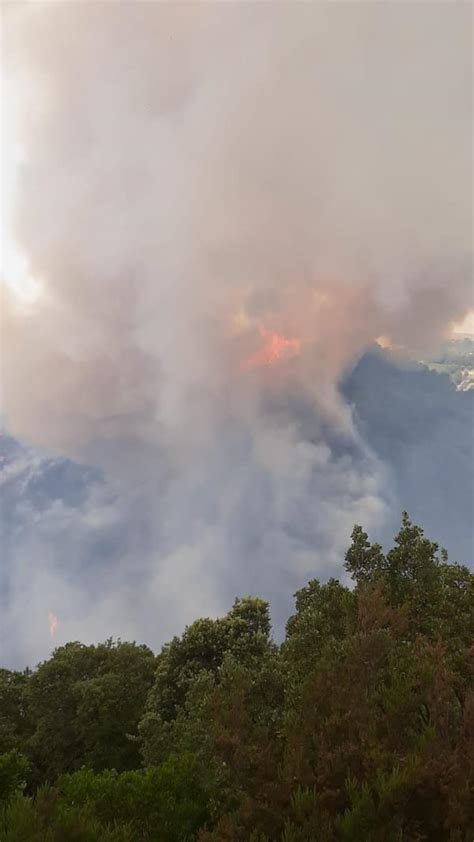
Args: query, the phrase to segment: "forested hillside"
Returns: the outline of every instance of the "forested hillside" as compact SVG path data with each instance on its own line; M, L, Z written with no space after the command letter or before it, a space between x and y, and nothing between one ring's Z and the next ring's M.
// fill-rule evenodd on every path
M354 584L349 587L333 578L323 585L315 579L296 593L295 613L288 620L284 642L278 647L272 639L268 604L255 597L237 599L225 618L197 620L156 655L146 646L109 640L95 647L69 642L31 672L0 670L0 842L156 842L248 840L252 842L399 842L473 841L474 835L474 575L465 567L451 563L405 514L393 547L387 554L356 525L344 564Z

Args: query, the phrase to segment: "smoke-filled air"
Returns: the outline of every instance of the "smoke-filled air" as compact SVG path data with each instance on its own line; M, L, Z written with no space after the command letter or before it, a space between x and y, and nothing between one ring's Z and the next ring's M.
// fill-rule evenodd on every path
M2 600L4 661L31 665L65 640L97 641L111 635L159 646L197 617L224 614L235 595L256 594L269 599L277 636L289 612L288 596L311 577L338 576L352 528L358 522L383 543L406 504L396 466L408 459L414 473L420 456L419 494L434 495L434 539L456 532L460 557L472 538L468 519L453 522L447 502L457 492L434 488L430 468L445 445L442 433L422 445L394 432L392 462L378 445L348 383L366 353L409 378L411 361L427 360L472 308L471 39L469 3L241 3L63 2L7 3L3 11L3 81L10 192L4 239L2 413L5 429ZM463 420L449 428L450 466L465 472L471 454L464 402ZM450 417L466 396L442 379L448 397L418 406L422 418ZM393 407L393 431L400 408L394 396L385 398L383 376L373 382L372 401ZM473 488L464 476L448 480L468 500ZM14 272L21 263L35 294Z

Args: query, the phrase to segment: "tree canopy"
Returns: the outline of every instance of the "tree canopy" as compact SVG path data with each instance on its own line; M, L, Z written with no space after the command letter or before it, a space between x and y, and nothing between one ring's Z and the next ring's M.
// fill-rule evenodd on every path
M248 840L252 842L400 842L469 842L474 838L474 575L465 567L454 563L403 513L401 527L389 552L371 542L361 526L355 525L344 568L353 581L351 588L334 578L324 583L314 579L295 593L295 612L287 621L285 638L279 646L272 641L268 603L255 597L238 598L224 618L196 620L155 655L145 646L109 640L94 647L74 642L59 648L33 671L0 671L0 839L4 842L95 842Z

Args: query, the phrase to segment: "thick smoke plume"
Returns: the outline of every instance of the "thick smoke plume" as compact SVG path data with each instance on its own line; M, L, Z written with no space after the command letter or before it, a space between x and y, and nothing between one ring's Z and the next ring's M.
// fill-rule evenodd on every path
M412 353L430 347L469 307L471 228L470 166L470 4L313 3L40 3L14 5L5 16L8 41L5 69L14 90L20 91L18 137L23 150L14 228L16 238L43 293L27 310L9 296L4 304L3 410L10 431L28 441L103 467L114 486L123 518L138 510L146 523L146 545L116 554L117 615L123 615L123 579L132 566L164 616L161 627L167 634L199 612L225 609L229 593L258 589L278 601L278 590L337 564L354 520L380 528L391 493L385 470L358 435L337 384L345 367L381 334ZM262 330L297 339L299 350L271 366L247 367L241 361L257 359L262 343ZM180 606L172 623L169 605Z

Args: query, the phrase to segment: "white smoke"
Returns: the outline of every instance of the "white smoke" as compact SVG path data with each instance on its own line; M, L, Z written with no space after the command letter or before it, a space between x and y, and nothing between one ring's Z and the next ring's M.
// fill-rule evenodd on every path
M10 431L30 441L103 466L124 493L123 515L138 494L154 537L136 565L152 605L175 605L176 620L161 624L167 633L200 611L223 610L231 592L259 589L274 596L307 575L337 566L354 520L379 527L391 494L385 471L358 436L336 385L344 366L380 334L410 350L428 347L469 308L471 234L470 65L470 5L437 3L203 4L42 2L9 8L5 67L14 90L21 91L17 135L23 151L14 224L15 237L44 293L27 311L7 298L4 307L3 409ZM268 371L242 372L238 364L259 346L258 325L302 340L302 355ZM113 587L117 616L123 615L123 572L132 562L125 552Z

